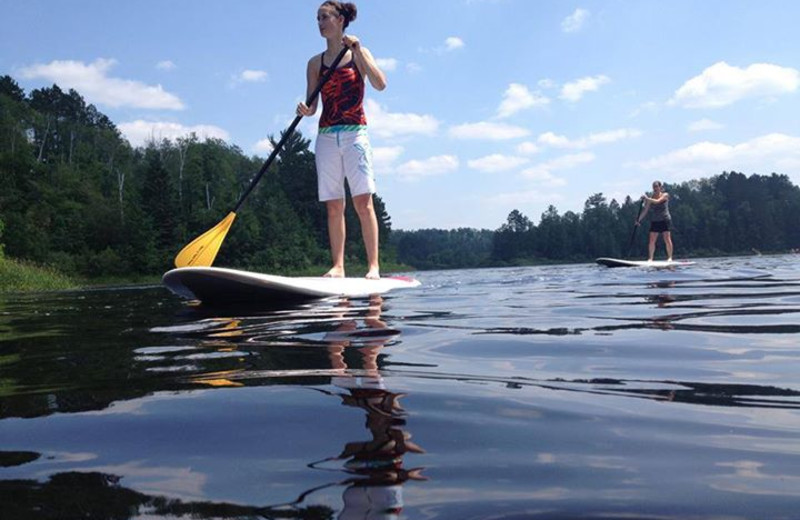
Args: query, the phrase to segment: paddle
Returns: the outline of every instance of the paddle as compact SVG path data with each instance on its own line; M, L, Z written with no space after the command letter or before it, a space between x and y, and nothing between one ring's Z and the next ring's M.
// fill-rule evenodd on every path
M175 259L175 267L200 266L211 266L218 252L225 237L233 222L240 207L272 163L286 142L291 136L303 116L298 114L288 128L246 190L241 196L231 212L220 222L212 228L196 238L179 252ZM319 94L322 87L330 77L348 50L346 45L336 57L329 69L323 76L314 90L305 102L309 107Z
M639 226L638 219L643 207L644 199L640 200L640 205L636 214L635 220L637 221L633 228L631 236L627 253L626 257L630 257L633 248L636 232Z

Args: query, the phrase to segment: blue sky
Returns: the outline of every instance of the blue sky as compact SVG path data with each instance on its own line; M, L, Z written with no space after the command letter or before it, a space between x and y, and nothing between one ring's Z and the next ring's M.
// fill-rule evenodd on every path
M378 188L397 229L470 227L496 229L515 208L536 222L551 203L560 211L581 211L588 196L601 191L608 199L640 195L655 178L674 183L735 170L750 174L784 173L800 184L800 39L797 35L800 3L794 1L682 0L595 1L465 0L407 1L363 0L348 32L359 37L384 67L388 88L380 93L368 88L366 106L376 161ZM172 138L189 132L223 138L248 153L267 157L264 140L287 127L305 90L305 66L310 56L325 49L314 19L320 1L235 0L105 1L0 0L0 74L11 74L26 91L55 83L76 90L110 117L132 143L138 145L151 136ZM299 126L305 136L314 139L316 121L310 118Z

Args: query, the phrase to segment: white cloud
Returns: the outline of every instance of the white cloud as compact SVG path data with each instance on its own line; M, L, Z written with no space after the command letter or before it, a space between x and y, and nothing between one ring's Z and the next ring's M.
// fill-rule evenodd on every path
M371 99L365 101L365 111L369 124L370 134L383 138L394 138L399 136L418 135L432 136L437 132L439 124L438 120L432 116L409 113L392 113L386 110L383 106Z
M557 171L575 168L576 166L594 161L595 155L588 152L581 152L579 153L566 155L533 166L521 172L521 175L525 178L537 181L546 186L560 186L566 184L564 180L554 176L552 172Z
M151 86L138 81L109 77L107 75L111 68L116 64L116 60L100 58L89 64L80 61L66 60L56 60L46 64L37 64L22 68L19 72L24 79L44 79L54 82L64 89L74 89L91 103L111 107L129 107L151 109L181 110L185 108L183 102L175 95L165 91L161 85Z
M679 179L686 179L701 176L709 176L732 170L747 173L779 173L794 174L796 179L797 172L800 168L800 138L778 133L771 133L737 144L730 145L724 143L705 141L696 143L685 148L679 149L638 164L643 169L660 171Z
M516 147L516 151L521 154L526 155L532 155L540 152L541 148L536 144L527 140L526 142L521 143Z
M230 137L227 131L212 125L203 125L185 126L178 123L159 121L151 121L138 120L120 124L117 126L121 132L133 146L143 146L149 141L167 139L173 140L179 137L185 137L192 133L196 134L200 138L216 138L229 141Z
M249 82L262 82L266 80L268 76L266 71L260 70L253 70L249 69L243 71L240 76L242 81Z
M458 49L463 48L465 45L464 41L458 37L452 36L445 39L445 51L452 51Z
M526 109L549 104L550 100L546 97L537 92L531 93L528 88L524 85L516 83L511 83L505 92L503 99L497 111L498 118L504 118Z
M447 53L455 51L464 47L465 43L462 38L455 36L451 36L446 38L442 44L433 48L428 48L420 47L418 50L423 53L432 53L436 55L443 55Z
M561 26L562 31L568 33L577 32L581 30L584 24L588 19L590 15L589 11L578 7L572 14L568 16L562 21Z
M268 73L262 70L246 69L231 77L231 87L235 87L243 83L258 83L266 81L268 78Z
M599 144L606 144L628 139L638 138L642 133L640 130L632 128L624 128L591 134L586 138L587 146L591 146Z
M523 176L527 179L537 182L540 186L549 187L558 187L566 185L566 181L563 178L553 175L550 170L537 168L524 171Z
M511 170L530 162L527 158L512 156L508 156L500 154L493 154L477 159L467 161L468 167L481 171L489 173Z
M380 69L384 71L394 71L397 69L398 61L394 58L377 58L376 62Z
M398 166L395 170L401 178L408 180L417 180L421 178L449 173L458 169L459 165L458 157L451 155L440 155L421 160L412 160Z
M637 129L627 128L619 129L596 133L573 140L571 140L564 136L555 134L552 132L547 132L540 135L537 140L539 144L556 148L583 149L602 144L606 144L639 137L642 133Z
M547 89L555 88L557 85L557 83L551 79L547 78L538 81L537 84L540 88Z
M705 118L693 122L688 125L687 130L690 132L696 132L714 130L721 129L725 126L709 119Z
M539 171L541 172L532 173L527 175L528 179L536 181L540 185L544 187L561 187L566 185L567 181L563 177L558 177L554 175L548 171Z
M468 123L454 126L449 129L449 135L454 138L459 139L507 140L529 136L530 131L521 127L500 123L482 122L477 123Z
M394 165L397 160L405 151L402 146L394 146L390 147L373 147L373 163L376 173L391 173L394 169Z
M537 139L538 143L544 145L557 148L565 148L570 147L570 142L567 137L555 134L552 132L547 132L539 135Z
M176 66L171 60L164 60L157 63L156 68L160 70L164 70L169 71L173 70L177 67Z
M746 98L768 98L797 91L800 86L800 72L796 69L763 63L753 64L744 69L728 65L724 62L719 62L707 68L699 75L687 81L676 91L669 103L687 108L717 108L729 105Z
M641 179L636 177L627 177L624 179L619 180L608 178L601 183L602 190L598 190L604 194L608 200L615 200L621 203L625 201L627 197L636 197L636 194L641 193L643 188Z
M259 153L269 154L273 152L274 146L269 138L265 138L258 141L253 147L253 151Z
M561 90L560 98L570 102L576 102L580 100L586 92L597 91L602 85L610 82L610 78L604 75L597 75L599 76L581 78L575 81L564 84Z

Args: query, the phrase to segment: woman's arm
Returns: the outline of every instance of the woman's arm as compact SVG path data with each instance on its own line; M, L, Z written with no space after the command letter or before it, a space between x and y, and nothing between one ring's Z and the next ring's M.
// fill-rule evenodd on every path
M360 73L368 78L371 84L376 90L381 91L385 89L387 84L385 75L380 69L370 51L365 47L361 46L359 39L351 35L345 35L343 39L344 44L350 48L353 53L354 59Z
M653 204L661 204L666 202L669 200L669 196L667 192L663 192L657 197L653 198L647 197L645 194L644 198L648 203Z
M314 91L319 81L319 75L320 65L319 60L321 59L320 55L316 55L310 59L307 66L307 85L306 100ZM310 116L316 113L318 102L318 96L312 100L311 105L307 106L303 100L297 105L297 115Z

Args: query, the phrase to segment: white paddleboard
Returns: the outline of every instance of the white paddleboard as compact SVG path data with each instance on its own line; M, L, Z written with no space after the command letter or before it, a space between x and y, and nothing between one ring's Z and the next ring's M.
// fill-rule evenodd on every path
M244 303L263 304L309 300L331 297L361 297L384 293L393 289L412 288L420 285L420 281L407 277L385 277L375 280L362 278L290 277L257 273L226 268L204 267L184 267L171 270L163 275L162 281L169 290L182 297L207 303Z
M696 262L679 260L680 261L661 261L657 260L651 261L639 261L610 258L597 258L596 263L609 267L637 267L660 268L668 268L692 265Z

